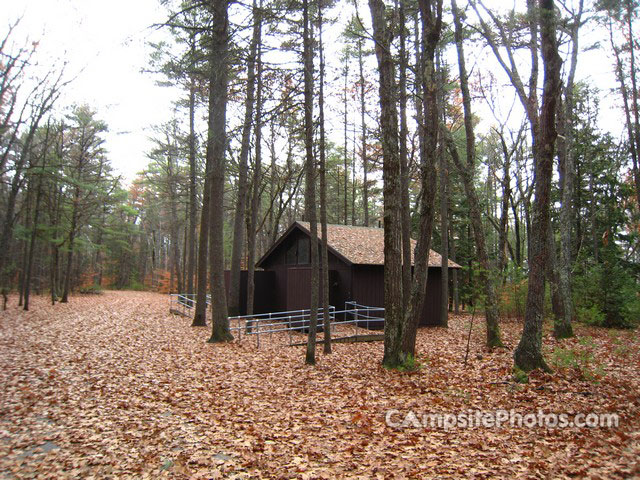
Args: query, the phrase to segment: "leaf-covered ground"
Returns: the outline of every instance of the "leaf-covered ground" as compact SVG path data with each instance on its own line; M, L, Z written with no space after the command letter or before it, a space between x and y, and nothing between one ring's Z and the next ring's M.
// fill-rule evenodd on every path
M640 333L577 327L578 337L560 344L545 334L546 359L557 365L554 375L535 374L528 385L517 385L510 381L513 351L521 328L516 321L502 324L507 348L490 353L483 349L484 327L476 318L469 364L463 365L469 316L451 317L450 329L424 329L419 332L418 347L423 368L416 373L389 372L380 367L382 343L335 345L332 356L319 355L315 368L303 365L304 348L264 342L258 350L254 342L208 345L209 329L192 329L187 319L168 314L168 297L153 293L109 292L100 296L74 296L69 304L48 305L45 298L35 298L30 313L20 310L12 297L7 311L0 313L0 478L463 478L640 478ZM396 429L385 425L385 412L452 413L500 408L519 412L618 413L621 422L618 428L478 428L464 429L422 428Z

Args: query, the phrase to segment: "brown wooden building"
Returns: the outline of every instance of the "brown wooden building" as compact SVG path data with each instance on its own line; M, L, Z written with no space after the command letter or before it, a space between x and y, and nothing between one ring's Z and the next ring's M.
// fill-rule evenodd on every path
M343 309L346 301L354 301L362 305L384 307L384 232L382 228L361 227L340 225L328 225L329 302L339 310ZM258 262L256 266L270 273L271 309L275 311L306 309L310 306L311 286L310 245L311 236L308 222L294 222L279 238ZM432 250L429 257L429 271L425 304L420 325L434 325L439 315L441 300L441 256ZM449 261L449 268L461 268L456 263ZM415 240L411 244L415 248Z

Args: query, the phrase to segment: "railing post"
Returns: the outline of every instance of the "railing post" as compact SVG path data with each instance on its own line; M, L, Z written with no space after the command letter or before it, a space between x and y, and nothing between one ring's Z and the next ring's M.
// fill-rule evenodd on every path
M355 323L355 338L357 343L358 334L359 322L359 316L358 311L355 307L354 309Z

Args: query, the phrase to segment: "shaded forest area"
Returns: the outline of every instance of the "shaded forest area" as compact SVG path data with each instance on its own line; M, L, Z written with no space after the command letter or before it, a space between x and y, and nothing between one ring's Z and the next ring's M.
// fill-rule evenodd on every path
M38 43L17 44L11 26L0 44L0 207L3 220L0 236L0 271L4 299L13 291L26 311L32 294L47 294L52 304L70 301L70 293L118 289L161 289L198 295L194 325L205 325L205 294L212 292L212 341L231 341L227 316L239 311L240 269L249 269L248 297L253 298L252 272L256 260L295 219L309 220L312 236L322 237L328 222L385 228L385 365L395 369L411 363L416 355L417 316L424 300L428 252L431 247L465 268L443 276L443 309L439 323L446 328L450 311L479 311L486 317L486 346L503 346L500 322L513 316L525 322L514 360L518 370L550 369L542 354L542 321L551 317L556 338L572 337L575 321L603 327L632 328L640 322L640 169L640 111L638 104L635 21L640 6L633 0L572 1L530 0L514 11L477 1L443 4L442 0L345 2L309 0L289 2L184 1L165 1L167 42L157 44L148 65L161 82L183 90L173 117L156 124L147 168L129 184L111 168L104 134L109 127L89 105L62 106L56 103L69 82L62 67L43 73L30 62ZM320 243L311 242L313 325L318 306L327 305L318 284L326 280L326 235ZM602 86L581 73L581 58L596 50L614 83ZM603 130L601 102L613 100L620 132ZM312 326L306 363L315 363L315 330ZM231 269L229 302L224 294L224 269ZM409 238L417 239L413 270Z

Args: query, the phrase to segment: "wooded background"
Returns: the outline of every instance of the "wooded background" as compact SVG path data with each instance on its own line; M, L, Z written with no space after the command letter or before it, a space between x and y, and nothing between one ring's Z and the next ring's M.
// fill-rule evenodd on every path
M211 337L228 338L223 318L238 311L239 269L253 269L256 260L295 219L310 220L312 235L322 231L322 222L385 227L387 334L384 363L401 364L412 351L412 313L420 310L427 275L420 254L432 248L465 268L443 276L443 327L449 310L480 308L487 318L487 345L500 346L499 318L510 316L526 319L523 340L536 352L543 315L554 317L557 337L570 336L572 320L610 327L633 327L639 322L640 144L635 25L639 3L633 0L569 1L528 0L514 10L473 0L443 5L442 0L349 2L313 0L281 2L167 1L166 42L158 44L148 66L162 82L184 90L173 118L157 119L147 168L129 184L111 168L104 137L108 127L90 105L58 105L60 94L70 84L64 69L53 67L44 74L32 64L38 43L19 44L12 34L19 20L8 26L0 44L0 210L3 220L0 236L0 271L4 296L15 289L26 310L32 291L66 303L71 292L105 288L148 289L201 294L221 291L222 270L231 269L231 298L214 294L214 323L222 329ZM617 82L603 86L581 72L581 59L596 49L604 62L590 68L611 70ZM601 124L601 102L614 103L616 125ZM542 366L541 356L519 349L522 368ZM415 270L408 269L409 237L418 239ZM312 244L312 264L320 271L324 249ZM194 324L203 323L203 305L200 301ZM322 303L315 286L311 308Z

